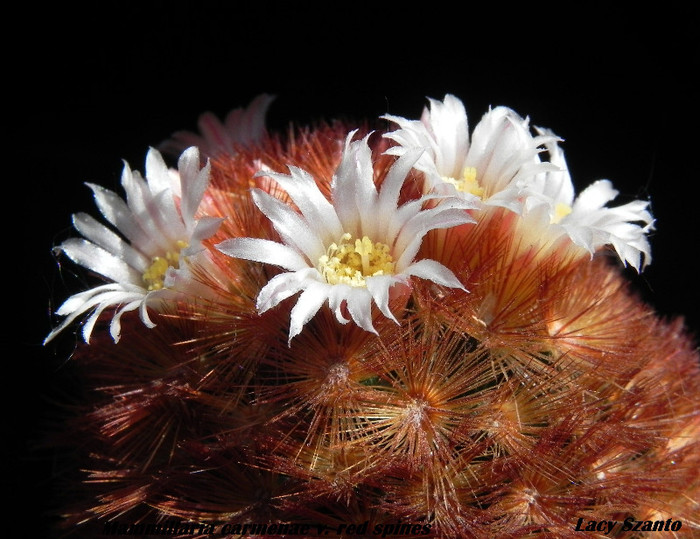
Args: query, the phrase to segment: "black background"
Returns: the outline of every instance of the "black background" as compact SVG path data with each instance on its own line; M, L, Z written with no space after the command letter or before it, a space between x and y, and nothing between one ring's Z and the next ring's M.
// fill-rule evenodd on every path
M15 449L11 487L20 506L34 515L56 494L50 492L51 463L30 450L42 437L74 340L71 334L46 348L40 344L53 325L48 312L70 293L50 249L70 234L70 215L78 210L97 214L86 180L118 191L123 159L142 171L146 150L180 129L196 130L196 116L208 109L222 116L263 92L277 94L267 120L271 129L285 129L289 122L305 124L317 119L376 117L387 112L417 119L428 97L441 98L449 91L464 100L472 127L490 105L506 105L562 136L569 165L579 191L596 179L609 178L621 193L620 201L650 197L658 228L651 238L654 262L641 276L629 271L635 287L665 317L684 315L693 332L699 329L697 271L699 198L697 87L692 80L698 69L697 12L664 4L664 12L591 4L576 9L550 3L529 4L526 8L425 5L349 3L321 7L310 3L257 3L243 7L239 2L139 3L100 2L95 8L57 7L22 13L15 20L19 38L4 37L9 76L6 82L6 152L5 201L13 217L6 224L6 281L12 301L4 307L13 322L6 328L8 383L19 391L11 397L9 430ZM18 337L22 352L11 352Z

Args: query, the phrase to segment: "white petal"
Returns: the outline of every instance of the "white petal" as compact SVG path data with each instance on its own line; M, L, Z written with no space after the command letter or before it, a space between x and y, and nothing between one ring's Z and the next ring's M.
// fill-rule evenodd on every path
M302 331L303 327L318 311L323 304L328 298L328 292L330 285L311 281L307 286L300 296L291 312L290 321L289 342Z
M187 149L181 156L178 162L178 168L180 175L182 197L181 204L181 211L182 219L188 229L191 227L197 210L210 181L210 173L211 165L208 160L203 168L200 169L200 158L198 149L195 147Z
M429 259L423 259L410 265L403 273L409 275L432 281L440 285L453 288L458 288L467 291L466 289L453 273L452 271L436 261Z
M343 306L346 299L349 295L352 287L342 284L334 285L329 288L328 296L329 300L329 306L334 312L336 319L342 324L346 324L351 321L343 315Z
M473 217L465 210L481 209L481 202L476 196L468 194L461 196L439 195L435 193L426 195L418 199L407 202L397 209L393 216L390 228L387 233L387 238L396 238L397 250L401 251L405 248L406 242L410 242L416 231L422 228L426 228L425 233L434 228L443 228L469 222L475 222ZM440 201L436 206L427 210L420 210L426 201ZM419 215L418 221L414 222L410 231L406 232L407 226ZM447 224L447 218L456 221L452 224Z
M171 179L169 169L159 151L151 147L146 155L145 166L146 177L148 178L147 185L150 192L154 195L166 190L171 191Z
M372 298L369 292L366 288L349 287L350 289L346 298L348 311L356 324L367 331L378 334L372 323L371 303Z
M471 207L470 201L459 198L451 198L438 205L437 207L422 211L410 219L399 232L395 244L395 252L401 253L396 262L396 267L400 271L410 263L419 249L424 236L431 230L449 228L464 224L477 222L463 207Z
M284 189L301 212L308 223L313 224L319 236L325 240L329 238L337 239L344 233L342 226L333 206L321 192L312 176L302 169L289 166L291 175L286 175L267 172L260 172L255 176L263 176L272 178Z
M281 201L258 189L251 190L254 202L270 221L285 243L291 245L311 261L317 261L325 252L326 248L314 229L296 212Z
M58 248L76 263L86 268L96 272L107 278L116 282L121 282L135 284L142 282L142 275L135 269L131 267L123 260L95 245L85 240L77 238L71 238L62 243Z
M442 103L433 99L429 100L431 105L429 113L426 109L423 115L423 123L427 123L436 141L435 159L437 170L444 176L457 176L464 166L464 160L469 147L469 141L467 115L463 103L453 95L447 94Z
M124 200L113 192L100 186L88 182L88 186L93 192L96 204L98 208L107 221L115 227L133 244L138 244L140 249L149 252L153 249L154 245L137 223L133 214Z
M421 148L409 150L394 163L388 172L381 186L381 190L379 194L375 218L378 222L373 232L381 235L387 233L392 216L396 213L400 191L403 185L407 175L418 159L424 152Z
M574 208L578 211L587 212L601 208L610 201L616 198L619 192L612 187L612 183L608 180L599 180L590 185L579 194L574 203Z
M126 304L115 313L110 323L109 327L110 334L116 344L120 339L121 327L120 318L123 313L135 310L140 305L143 303L143 298ZM95 323L103 311L108 305L102 304L99 308L94 311L83 326L83 337L86 343L89 343L90 338Z
M341 161L331 182L332 203L343 226L344 232L349 232L354 235L371 234L372 221L369 217L374 215L378 195L374 181L374 176L371 158L371 152L367 144L367 137L359 141L351 142L354 131L347 136L345 150Z
M203 217L197 221L191 233L189 246L181 251L181 256L189 256L204 249L201 244L202 241L209 238L215 234L223 221L223 218L207 217Z
M415 231L415 232L408 228L409 232L402 236L400 236L400 239L406 238L411 240L406 245L405 241L397 242L400 248L397 247L397 251L401 254L395 262L395 267L398 272L404 273L406 269L410 266L419 250L427 230Z
M425 173L436 185L442 182L441 177L460 177L469 146L468 122L466 112L461 101L453 95L447 94L442 102L429 98L430 107L424 110L420 121L410 121L400 117L389 115L381 117L399 125L400 129L384 135L400 145L389 149L386 153L396 155L402 155L410 148L420 147L427 150L416 163L415 168Z
M218 250L229 256L278 266L289 271L295 271L310 267L307 262L296 250L285 245L270 240L251 238L232 238L215 245Z
M384 115L381 118L397 123L401 129L382 135L394 141L399 145L393 146L386 150L385 154L399 156L403 155L412 148L421 148L425 150L418 160L415 165L416 169L440 180L441 175L438 171L435 164L436 154L438 150L437 143L432 137L427 128L422 122L409 120L399 117L391 115ZM453 175L446 171L445 175Z
M549 137L545 144L546 149L549 157L548 161L555 168L545 172L544 174L538 174L530 181L543 184L539 189L539 191L557 203L562 203L571 206L574 200L575 194L573 182L570 175L564 153L558 144L561 139L555 135L552 131L538 127L537 130L541 135Z
M398 324L399 323L389 308L390 287L399 280L394 276L387 276L379 276L367 277L365 280L367 288L371 295L375 303L383 314Z
M486 198L483 202L485 206L502 207L518 214L522 214L524 202L522 199L522 193L518 186L513 182L502 190Z
M139 209L133 208L136 220L142 229L153 241L157 245L157 249L162 252L166 252L177 241L188 236L188 232L185 228L171 190L167 189L153 195L145 190L142 202L143 206Z
M84 213L78 213L73 216L73 224L78 232L91 242L119 258L138 271L144 273L152 261L148 258L133 248L118 235L89 215Z
M256 302L256 308L260 314L274 307L282 301L290 297L310 285L314 281L318 282L320 277L317 271L313 268L308 268L294 272L283 273L272 278L261 290L258 295Z
M132 219L142 233L130 239L132 243L142 250L151 252L155 250L163 252L169 250L174 242L185 238L187 234L174 198L172 188L172 176L159 153L151 148L147 156L147 180L143 179L138 172L131 172L126 164L122 176L122 185L125 191L127 203L132 215Z
M91 315L85 322L83 332L84 340L88 343L93 326L104 309L126 303L141 302L145 296L145 291L136 292L123 288L116 284L108 284L71 296L55 313L66 318L45 338L44 345L50 341L77 318L85 313L95 309Z

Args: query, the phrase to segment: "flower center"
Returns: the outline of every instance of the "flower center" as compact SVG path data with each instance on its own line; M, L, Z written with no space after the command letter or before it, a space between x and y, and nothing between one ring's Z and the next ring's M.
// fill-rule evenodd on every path
M152 259L152 263L142 276L143 280L149 291L162 289L164 286L164 281L166 273L169 267L179 268L180 251L188 246L187 242L181 241L176 242L177 250L173 251L167 251L163 257L156 256Z
M451 177L443 177L443 180L451 184L459 191L472 194L481 197L483 196L484 190L479 184L477 178L477 170L473 167L465 167L462 172L462 176L459 180Z
M394 263L388 245L377 242L373 242L366 236L353 242L351 234L345 233L342 237L340 243L331 244L325 254L319 258L318 267L319 271L329 284L346 284L351 286L360 287L366 286L365 277L393 274L394 270Z
M572 208L568 205L563 203L557 203L554 210L554 214L551 220L551 223L554 224L558 223L565 217L572 212Z

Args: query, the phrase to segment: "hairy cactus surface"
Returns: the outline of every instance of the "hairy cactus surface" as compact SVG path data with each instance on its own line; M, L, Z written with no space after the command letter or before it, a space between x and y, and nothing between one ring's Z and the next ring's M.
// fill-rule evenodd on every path
M76 463L62 508L67 536L298 537L692 537L700 535L700 364L697 349L680 321L664 321L635 295L621 267L641 270L652 261L648 235L655 225L646 200L607 205L618 195L608 180L597 181L576 196L557 135L504 107L493 107L470 131L462 101L451 95L431 101L418 121L389 115L371 124L321 123L270 134L263 119L273 98L264 94L222 122L209 113L201 117L199 134L181 132L147 156L144 176L126 165L122 178L125 197L91 183L101 220L82 212L72 218L79 235L57 246L60 255L96 274L96 286L74 294L56 312L61 320L46 342L82 322L82 341L72 356L83 392L70 420L67 442Z

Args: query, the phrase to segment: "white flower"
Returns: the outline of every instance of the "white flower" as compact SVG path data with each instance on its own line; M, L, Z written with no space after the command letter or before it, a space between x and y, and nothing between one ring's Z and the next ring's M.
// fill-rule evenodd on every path
M549 168L549 164L541 162L538 156L542 145L550 139L549 135L533 137L530 132L528 122L507 107L497 107L488 111L476 126L470 140L466 113L463 103L454 96L447 94L442 102L429 98L430 108L425 107L420 122L391 115L382 117L399 125L400 129L383 135L399 144L386 152L400 156L411 148L420 147L427 149L417 162L415 168L423 172L427 181L427 189L434 189L440 192L460 193L464 196L476 196L488 205L504 207L516 212L520 212L520 202L516 182Z
M590 185L575 198L574 188L563 152L555 141L557 137L551 136L546 145L552 163L557 169L539 174L520 183L521 193L525 198L523 216L533 222L539 221L553 238L566 233L573 243L586 249L592 254L602 246L611 245L624 263L633 266L638 272L651 262L651 249L646 234L653 229L654 219L648 210L649 202L637 200L615 207L606 207L607 203L615 199L619 193L609 180L599 180ZM552 135L547 129L537 129L542 135Z
M198 126L200 134L184 131L175 132L169 140L163 143L160 147L165 152L179 153L190 146L197 146L204 157L214 158L222 154L232 155L236 152L236 148L242 146L248 146L262 139L266 133L265 119L268 107L275 97L267 94L261 94L252 100L248 107L232 109L227 115L223 123L211 112L203 112L198 119Z
M396 320L389 308L390 288L397 284L408 285L410 276L431 280L443 286L464 289L450 269L431 259L414 260L426 233L434 229L451 227L473 221L466 211L475 205L457 198L447 199L433 195L398 205L399 193L407 175L422 150L410 150L394 163L377 192L367 138L352 142L353 132L346 139L343 157L331 183L331 201L326 199L309 173L291 165L289 175L265 172L285 190L300 213L263 191L254 188L252 195L257 206L272 223L283 242L252 238L235 238L224 241L216 247L229 256L277 266L287 271L272 278L257 296L257 310L262 313L297 293L302 292L291 312L289 342L327 301L340 323L347 323L345 307L354 323L366 330L374 332L371 309L372 300L386 317ZM430 209L421 209L428 198L441 198L442 203Z
M73 215L74 226L83 237L68 239L57 248L76 263L99 274L111 282L71 296L55 313L66 319L46 337L46 344L79 316L91 312L83 325L83 338L88 343L97 319L106 308L116 308L109 329L115 343L120 338L120 318L126 312L139 309L141 319L146 326L154 327L146 307L159 307L160 302L176 297L190 281L185 261L202 251L201 241L216 232L221 220L207 217L197 220L195 215L209 182L210 167L208 163L201 169L198 148L189 148L180 156L177 172L168 168L158 151L151 149L146 156L146 179L125 164L121 179L126 195L126 201L110 190L91 184L87 185L92 189L98 208L108 223L118 230L120 235L83 212Z

